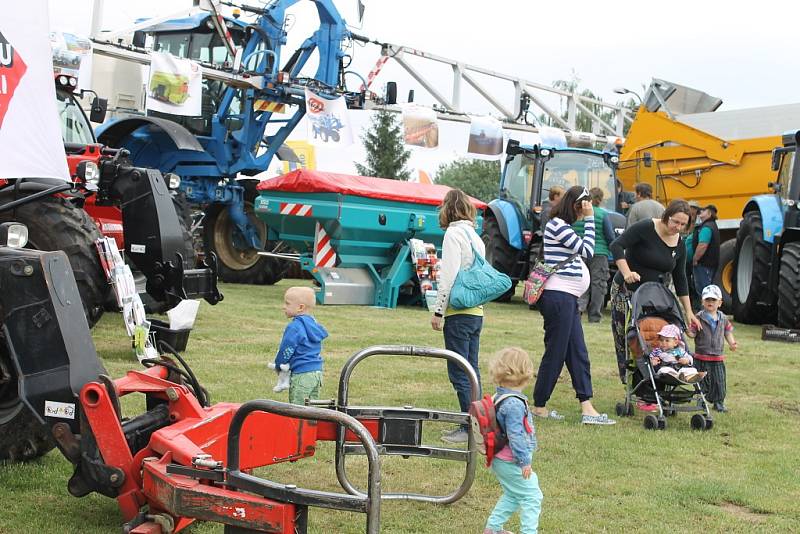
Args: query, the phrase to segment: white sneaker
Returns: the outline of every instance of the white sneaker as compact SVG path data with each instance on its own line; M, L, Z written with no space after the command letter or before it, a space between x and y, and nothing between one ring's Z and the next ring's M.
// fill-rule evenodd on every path
M459 428L451 432L442 435L441 440L445 442L455 444L468 442L468 432L460 428Z

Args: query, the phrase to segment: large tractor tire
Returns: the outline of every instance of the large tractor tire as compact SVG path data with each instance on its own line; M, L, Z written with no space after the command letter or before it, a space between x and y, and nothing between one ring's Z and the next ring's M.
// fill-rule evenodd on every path
M755 210L745 214L738 231L736 241L734 265L734 288L732 302L735 321L752 324L759 324L771 321L775 317L774 308L762 302L768 286L770 253L770 244L764 240L761 214Z
M506 241L501 232L497 219L493 217L487 217L484 221L484 228L482 237L485 247L485 256L488 263L497 270L506 274L512 277L512 283L511 287L507 292L496 299L499 302L509 302L515 293L517 282L514 278L514 271L519 253Z
M63 250L68 256L77 284L89 326L94 326L103 314L105 302L110 290L95 244L96 240L103 237L93 220L83 209L73 205L69 199L56 197L45 197L0 214L0 222L15 221L25 224L28 228L29 236L27 248L45 251Z
M46 427L37 420L26 405L19 399L16 370L8 357L5 346L5 340L0 339L0 462L12 462L32 460L44 454L53 448L54 444Z
M736 254L736 239L729 239L721 244L720 249L720 256L719 265L713 283L721 289L723 302L722 307L723 312L729 314L733 313L732 298L735 275L734 265L734 261Z
M781 252L778 292L778 324L782 327L796 329L800 328L800 242L792 242L784 245Z
M226 206L221 204L213 204L206 209L204 224L204 239L206 250L216 252L218 259L219 277L223 282L272 285L282 279L288 267L287 262L270 257L259 255L256 249L247 249L237 246L242 240L236 236L237 231ZM245 182L245 213L252 224L257 228L263 249L267 242L267 225L255 216L254 203L256 194L255 183Z

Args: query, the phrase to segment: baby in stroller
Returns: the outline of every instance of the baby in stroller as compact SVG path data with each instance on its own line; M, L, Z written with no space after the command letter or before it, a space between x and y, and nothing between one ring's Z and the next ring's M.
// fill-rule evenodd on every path
M705 376L706 372L699 372L693 366L693 358L686 350L685 345L682 340L681 331L677 325L671 324L665 324L658 333L657 346L650 352L649 359L657 378L662 378L666 376L670 376L682 382L690 384L700 382Z

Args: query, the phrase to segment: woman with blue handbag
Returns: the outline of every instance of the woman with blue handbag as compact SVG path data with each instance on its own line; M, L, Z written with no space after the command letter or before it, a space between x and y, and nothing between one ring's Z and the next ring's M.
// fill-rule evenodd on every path
M431 323L434 330L444 332L445 348L463 356L474 369L480 385L480 375L478 362L479 342L483 321L483 305L461 309L455 309L449 305L452 288L460 271L464 271L470 268L475 260L475 254L485 255L484 243L475 231L476 209L467 194L460 190L454 189L447 192L439 211L439 225L445 230L440 267L440 276L437 289L437 298ZM448 361L448 376L457 394L461 412L467 413L472 399L470 382L466 374ZM468 427L462 426L442 435L442 440L451 443L465 443L468 439Z
M550 219L545 226L543 239L544 263L558 268L548 279L537 305L544 319L545 339L545 351L541 361L533 393L534 406L531 410L534 416L560 420L565 418L554 410L549 411L546 407L562 369L566 363L582 414L582 423L600 425L615 424L614 420L596 411L592 404L592 388L589 357L584 338L577 299L589 288L590 275L582 258L590 259L594 252L595 229L593 211L588 190L582 186L574 186L568 190L559 204L552 210ZM584 238L577 235L571 226L580 216L584 222Z

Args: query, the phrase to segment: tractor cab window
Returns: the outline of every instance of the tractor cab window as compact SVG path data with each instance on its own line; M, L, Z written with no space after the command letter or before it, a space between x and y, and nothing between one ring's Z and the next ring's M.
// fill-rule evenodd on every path
M503 184L502 186L510 200L516 201L521 207L526 208L531 205L531 198L532 186L535 174L535 159L530 155L524 153L516 155L512 161L508 163L505 170Z
M781 186L781 196L786 198L789 194L795 160L795 156L796 152L793 150L785 153L782 159L777 181Z
M612 169L606 164L602 156L593 154L567 151L556 151L551 159L546 161L543 172L542 185L542 199L546 199L550 189L556 186L560 186L565 190L577 185L583 186L589 189L597 187L603 191L604 197L601 207L610 210L615 210L615 181Z
M65 91L57 90L57 106L60 119L62 138L65 143L86 144L91 144L95 142L92 129L87 119L82 110L73 97Z

